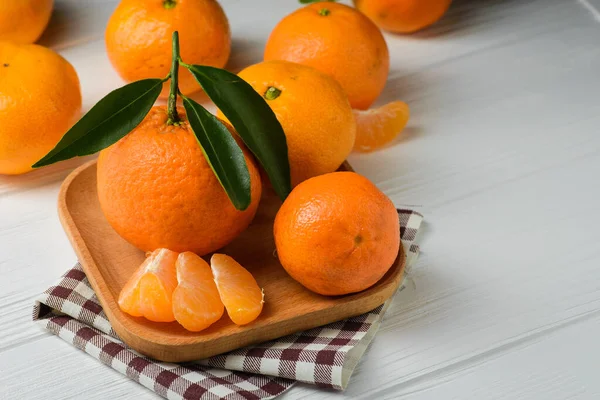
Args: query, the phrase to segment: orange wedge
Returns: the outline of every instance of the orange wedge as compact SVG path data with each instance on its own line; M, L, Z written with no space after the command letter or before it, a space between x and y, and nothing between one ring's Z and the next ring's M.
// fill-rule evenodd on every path
M196 332L207 328L220 319L224 312L224 306L220 298L210 267L207 262L197 255L191 252L184 252L177 257L176 268L178 285L173 293L173 312L176 319L185 329Z
M231 320L238 325L245 325L255 320L261 312L263 307L264 299L263 293L251 273L229 256L222 254L214 254L211 259L211 266L213 275L221 299Z
M404 128L409 120L410 112L408 105L400 101L395 101L377 108L375 108L364 111L358 110L353 110L357 125L356 139L353 150L360 152L369 152L377 149L392 141Z
M118 304L122 311L137 317L142 316L152 321L159 322L170 322L175 320L172 307L172 293L177 285L177 281L175 265L178 254L167 249L157 249L150 254L135 272L120 292Z

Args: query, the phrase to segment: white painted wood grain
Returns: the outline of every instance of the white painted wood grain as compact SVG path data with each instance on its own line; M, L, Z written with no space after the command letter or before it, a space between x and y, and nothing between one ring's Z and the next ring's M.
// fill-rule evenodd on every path
M416 287L400 292L389 311L379 333L344 394L301 385L284 395L285 399L306 398L509 399L596 399L600 394L597 372L600 325L600 213L598 209L600 161L600 25L593 10L600 10L600 0L504 0L455 0L448 16L434 28L410 37L386 35L392 57L391 77L379 103L399 98L411 104L412 119L404 135L392 146L372 155L352 155L353 166L380 186L398 205L413 205L427 216L419 266L413 277ZM0 177L0 399L156 398L152 393L30 324L32 299L76 260L55 213L56 194L61 180L80 160L19 177ZM86 109L121 82L104 54L103 29L116 0L58 0L56 16L42 41L60 51L79 71ZM230 69L237 70L261 59L265 39L278 20L297 7L296 1L229 1L222 2L231 22L234 40Z
M487 353L463 363L456 363L446 368L440 368L434 372L409 381L383 388L372 385L368 390L358 391L356 381L345 394L334 392L323 393L324 399L341 399L346 397L366 399L401 399L422 400L457 399L455 400L508 399L532 400L595 399L600 395L600 383L597 379L596 361L600 356L600 346L597 338L600 331L600 318L595 317L555 330L531 337L530 339L511 346ZM312 398L314 392L309 385L299 385L286 397L299 399ZM379 339L373 345L373 352L377 348L385 346L384 340ZM580 348L585 348L586 352L576 351L570 343L577 343ZM361 368L365 370L369 366L362 363ZM368 360L375 359L371 353Z
M28 344L24 350L19 347L4 352L0 358L0 372L4 375L0 387L0 399L86 399L95 400L118 399L129 399L133 398L141 400L160 398L154 393L140 385L124 377L116 371L103 365L99 361L76 349L56 337L46 336L45 338Z

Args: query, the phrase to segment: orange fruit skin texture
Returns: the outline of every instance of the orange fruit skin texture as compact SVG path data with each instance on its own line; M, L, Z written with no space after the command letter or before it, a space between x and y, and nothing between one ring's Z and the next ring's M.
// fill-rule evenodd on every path
M410 114L410 109L406 103L399 101L395 101L379 107L364 111L358 110L354 110L354 114L357 122L357 135L353 150L360 152L368 152L373 151L385 145L393 140L405 127L408 122Z
M82 102L79 80L76 72L70 63L52 50L36 45L20 45L10 42L0 42L0 174L20 174L32 170L31 165L40 159L52 149L80 115Z
M390 63L387 45L379 29L366 17L355 9L342 4L327 2L320 2L311 4L296 11L282 19L271 33L266 45L264 56L265 60L285 60L308 65L332 76L340 83L346 93L353 108L367 109L381 93L386 83ZM329 11L328 15L319 14L325 9Z
M422 29L435 23L443 16L451 4L451 0L354 0L355 7L370 18L374 23L382 29L393 32L402 33L411 33Z
M330 77L313 68L299 64L283 61L268 61L250 66L240 72L239 76L251 85L260 95L264 96L270 86L281 90L280 96L272 100L266 100L282 126L287 142L292 184L294 186L311 177L337 170L350 153L354 144L356 132L356 123L349 102L339 84ZM217 115L221 118L225 118L219 110Z
M222 301L231 320L238 325L245 325L255 320L260 314L263 308L264 301L263 293L251 273L244 268L231 257L223 254L214 254L211 258L211 269Z
M122 0L110 18L105 33L105 38L107 53L112 64L121 77L128 82L149 78L165 78L170 71L172 50L172 31L179 31L181 57L187 64L199 64L222 68L227 63L231 48L231 35L227 17L218 2L214 0L177 0L172 8L165 8L162 0ZM183 94L188 94L202 89L187 69L179 67L179 88ZM160 98L168 97L169 86L165 83Z
M325 295L342 295L361 291L375 284L389 269L396 259L400 243L399 220L393 203L369 180L353 172L335 172L310 179L297 186L285 201L276 216L274 227L274 234L278 257L283 267L293 278L312 291Z
M167 109L162 105L153 108L139 126L115 144L100 152L97 169L98 194L101 207L107 220L119 235L138 248L148 251L163 247L179 252L192 251L200 255L215 251L230 242L248 226L256 213L262 190L259 172L252 157L244 150L251 181L251 205L244 211L236 210L209 165L185 117L183 107L177 110L184 121L180 126L167 125ZM226 123L233 135L233 128Z
M47 25L50 19L53 7L53 0L4 0L0 2L0 41L11 41L18 44L30 44L35 42L41 36Z
M174 317L186 330L197 332L205 329L221 318L224 312L224 306L220 298L210 267L207 262L192 252L179 253L176 263L178 285L173 292L172 300Z
M170 322L175 321L172 304L172 298L173 292L177 286L176 265L178 254L167 249L157 249L149 255L131 277L121 291L118 300L118 304L122 311L136 317L143 317L156 322Z

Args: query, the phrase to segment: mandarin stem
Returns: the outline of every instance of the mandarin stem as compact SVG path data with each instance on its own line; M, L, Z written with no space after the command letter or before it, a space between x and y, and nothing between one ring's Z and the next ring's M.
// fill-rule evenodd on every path
M174 0L164 0L163 3L163 7L166 9L171 9L175 7L176 5L176 1Z
M271 86L270 86L265 93L263 97L268 100L273 100L277 98L281 94L281 90L275 87Z
M168 100L168 116L167 125L176 125L180 122L180 118L177 112L177 103L178 81L179 57L180 55L178 31L174 31L172 37L172 62L170 76L171 76L170 85L170 92Z

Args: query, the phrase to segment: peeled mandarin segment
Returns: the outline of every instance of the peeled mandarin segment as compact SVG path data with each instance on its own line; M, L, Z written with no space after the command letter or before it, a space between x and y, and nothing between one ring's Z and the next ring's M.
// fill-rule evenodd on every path
M395 101L380 107L364 111L357 110L353 110L357 125L356 139L353 150L360 152L369 152L377 149L392 141L404 128L408 122L410 114L409 106L405 103L400 101Z
M211 259L211 268L218 291L229 316L234 323L238 325L245 325L255 320L260 314L262 310L264 301L264 294L251 273L243 267L232 258L223 254L214 254Z
M139 282L145 272L147 267L154 259L157 256L153 253L145 259L138 269L134 272L120 292L118 300L118 304L121 310L133 316L138 317L142 317L142 312L140 308L139 293Z
M166 287L159 277L151 273L147 273L140 279L140 308L143 316L149 320L156 322L171 322L175 320L172 309L172 301L171 301L173 289Z
M207 328L220 319L224 312L224 307L214 281L210 266L202 258L191 252L184 252L179 255L177 259L176 266L178 285L174 291L172 299L173 305L173 313L177 321L187 330L196 332Z
M171 322L175 320L172 309L172 294L177 284L177 279L175 269L175 264L178 254L167 249L157 249L150 254L132 276L120 292L118 303L121 310L133 316L138 317L142 316L152 321L159 322Z

